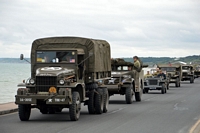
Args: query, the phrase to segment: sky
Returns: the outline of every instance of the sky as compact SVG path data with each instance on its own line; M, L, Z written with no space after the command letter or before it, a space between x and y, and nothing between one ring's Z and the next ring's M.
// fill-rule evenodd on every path
M0 0L0 57L14 57L18 58L22 52L26 57L30 57L31 44L35 39L40 38L58 36L75 36L107 40L111 46L111 54L113 58L122 57L131 57L135 55L142 57L182 57L190 55L200 55L200 0L122 0L72 0L13 0Z

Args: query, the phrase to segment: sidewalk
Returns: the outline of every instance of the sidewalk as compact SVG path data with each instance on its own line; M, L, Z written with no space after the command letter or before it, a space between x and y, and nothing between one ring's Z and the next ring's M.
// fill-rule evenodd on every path
M13 102L8 103L0 104L0 115L2 115L10 113L17 112L18 110L18 106Z

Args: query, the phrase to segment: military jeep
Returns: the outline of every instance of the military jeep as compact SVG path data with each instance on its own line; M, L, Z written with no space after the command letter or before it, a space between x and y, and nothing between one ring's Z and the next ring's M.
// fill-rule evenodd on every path
M183 65L181 66L182 68L182 77L181 81L190 81L190 83L194 83L194 69L193 65Z
M181 65L169 64L171 65L160 65L158 66L159 68L160 69L164 72L166 72L167 79L169 80L169 83L171 83L175 84L175 87L180 87L180 85L182 74L182 69Z
M144 89L147 94L149 91L150 89L150 91L155 90L161 90L162 95L163 94L167 93L167 88L168 84L167 79L162 78L164 77L150 76L152 77L147 77L144 82Z
M133 70L132 72L133 68L134 70L133 63L127 62L122 59L118 58L119 59L112 59L111 63L112 67L112 69L111 78L109 79L104 80L104 86L108 88L109 96L111 96L115 94L125 95L125 100L127 104L131 104L133 101L133 95L135 95L135 100L137 101L141 101L141 97L143 92L144 80L144 73L143 69L140 73L140 79L139 77L140 84L139 82L140 86L139 89L135 89L135 84L133 76Z
M31 76L26 82L18 84L18 88L15 103L18 104L19 115L20 121L26 121L30 118L31 108L38 108L42 114L52 114L57 112L61 112L63 108L69 108L69 113L71 121L76 121L80 118L81 103L84 103L84 105L88 105L88 112L91 114L99 114L106 113L108 109L108 103L109 99L107 87L102 87L98 82L99 79L103 79L110 78L111 76L110 46L109 43L103 40L97 40L85 38L75 37L52 37L50 38L44 38L35 40L32 44L31 55ZM24 59L22 54L20 60Z

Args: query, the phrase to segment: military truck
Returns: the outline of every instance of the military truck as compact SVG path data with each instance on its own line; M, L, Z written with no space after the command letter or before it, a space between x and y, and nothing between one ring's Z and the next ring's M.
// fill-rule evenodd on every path
M42 114L51 114L57 112L61 112L63 108L69 108L69 113L71 121L76 121L79 119L81 107L81 102L88 106L88 112L91 114L100 114L107 111L108 105L108 91L106 87L102 87L98 82L99 79L111 78L110 44L103 40L97 40L85 38L75 37L52 37L50 38L44 38L35 40L32 44L31 55L31 77L25 82L18 85L18 88L15 103L18 104L19 113L19 117L21 121L26 121L30 118L31 108L38 108ZM21 60L24 59L23 53L20 58Z
M182 76L182 69L181 65L171 64L169 65L158 65L159 70L160 69L164 72L166 72L167 79L169 80L169 83L171 83L175 84L175 87L180 87L180 84Z
M109 79L104 80L103 85L108 88L109 96L111 96L115 94L125 95L125 100L127 104L131 104L133 101L133 95L135 95L135 100L139 102L140 100L141 102L141 97L143 92L144 80L144 73L143 69L140 73L140 75L139 82L140 80L140 85L139 89L137 89L135 88L135 84L133 76L133 72L132 69L134 69L133 64L134 63L127 62L122 59L118 58L119 59L112 59L111 63L112 67L112 69L111 78Z
M194 83L194 69L193 65L182 65L182 77L181 81L190 81L190 83Z
M160 90L162 94L163 94L167 93L167 89L168 83L167 79L162 78L164 77L150 76L152 77L147 77L144 82L144 89L146 93L148 93L150 89L151 91L154 90Z
M195 78L196 78L200 77L200 65L199 65L195 67L195 71L194 72Z

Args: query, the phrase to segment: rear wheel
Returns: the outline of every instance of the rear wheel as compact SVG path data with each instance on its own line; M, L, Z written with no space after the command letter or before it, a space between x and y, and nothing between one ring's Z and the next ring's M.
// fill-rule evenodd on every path
M108 89L107 88L103 88L103 113L106 113L108 111L109 97Z
M31 105L27 104L29 105L25 104L19 104L18 107L18 111L20 120L23 121L28 121L30 117L31 111Z
M80 115L81 105L80 96L78 92L73 92L72 97L72 103L69 108L69 112L71 121L77 121L79 119Z
M94 100L94 91L90 91L89 94L88 108L89 115L90 114L95 114Z
M175 85L177 87L179 87L179 79L177 77Z
M162 84L161 93L164 94L165 92L165 86L166 85Z
M126 102L127 104L131 104L133 100L133 89L130 87L132 86L126 88L125 96Z
M194 83L194 77L191 77L190 79L190 83Z
M148 87L147 89L146 87L145 92L148 93L149 91Z
M138 102L142 101L141 100L141 93L139 92L135 92L135 100Z
M95 112L98 114L102 114L103 110L103 102L102 93L102 89L101 91L98 87L97 92L97 94L96 92L94 97L95 101L94 99L95 103L94 102L95 106Z

